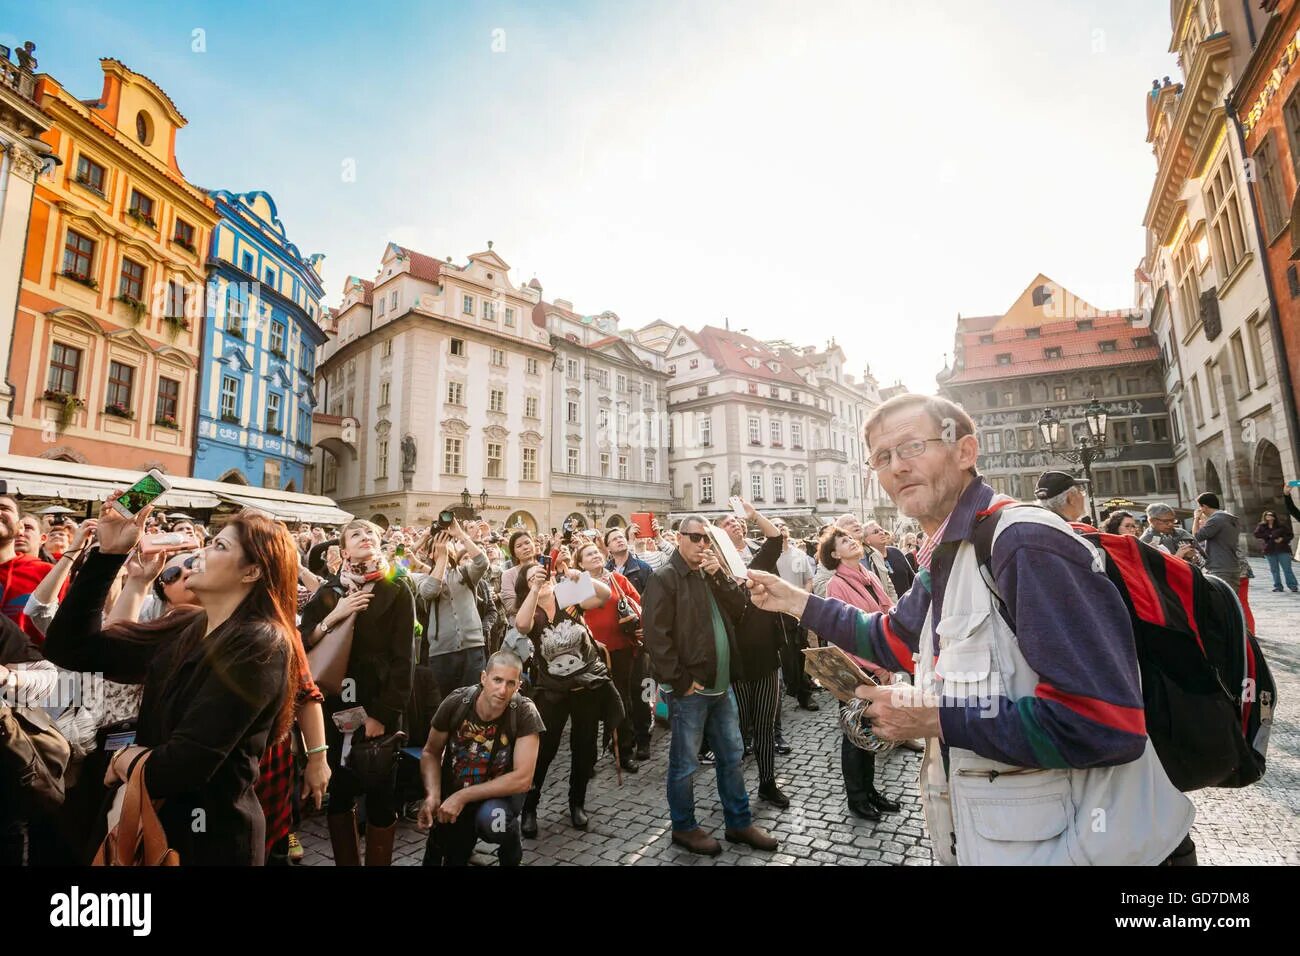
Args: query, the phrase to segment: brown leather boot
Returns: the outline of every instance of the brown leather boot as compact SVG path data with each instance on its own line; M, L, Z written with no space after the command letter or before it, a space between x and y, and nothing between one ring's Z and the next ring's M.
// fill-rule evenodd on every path
M395 823L382 829L368 824L366 828L365 851L365 863L366 867L377 866L391 866L396 826Z
M688 831L673 831L672 841L694 853L709 856L718 856L722 851L721 843L698 827Z
M742 829L732 829L728 828L725 832L725 837L728 842L746 844L757 849L767 851L775 851L779 845L779 841L760 828L752 824Z
M335 866L360 866L360 852L355 810L343 814L331 814L327 816L328 827Z

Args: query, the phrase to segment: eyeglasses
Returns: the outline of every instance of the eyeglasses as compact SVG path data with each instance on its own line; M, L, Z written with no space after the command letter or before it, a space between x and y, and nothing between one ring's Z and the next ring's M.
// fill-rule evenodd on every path
M901 460L914 459L925 453L930 442L947 442L944 438L930 438L928 439L916 439L901 443L892 449L883 449L872 455L868 460L869 467L874 471L881 471L889 467L896 453Z
M679 532L679 537L685 537L695 544L700 544L704 543L710 539L710 534L701 532Z
M171 566L163 570L159 576L159 580L163 586L168 586L176 582L181 576L184 570L192 569L196 559L195 557L189 557L180 566Z

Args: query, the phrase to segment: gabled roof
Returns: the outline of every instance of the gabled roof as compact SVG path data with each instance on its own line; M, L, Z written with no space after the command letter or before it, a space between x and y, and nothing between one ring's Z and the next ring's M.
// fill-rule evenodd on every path
M409 274L418 279L439 283L443 262L425 254L394 244L389 244L397 251L398 257L407 260Z
M374 282L354 276L349 276L345 283L344 295L346 296L357 284L361 287L363 295L363 301L365 305L369 306L373 304L373 296ZM337 316L340 310L335 310L333 314Z
M745 377L806 387L807 383L789 365L783 357L759 341L743 333L706 326L693 336L721 373L741 375ZM753 368L747 362L748 357L758 360L758 368ZM766 364L770 361L778 363L779 371L774 371Z
M1124 316L1092 318L1092 329L1079 330L1077 319L1063 320L1039 326L1039 336L1029 338L1025 328L1000 328L994 332L992 342L980 343L980 337L989 333L978 330L958 332L963 348L963 367L942 383L948 385L1021 377L1033 374L1048 374L1137 363L1158 361L1160 354L1149 327L1131 325ZM1101 342L1115 342L1115 351L1101 351ZM1048 349L1060 349L1060 358L1047 358ZM1151 345L1136 345L1135 341L1145 337L1152 340ZM1009 361L998 362L999 355L1009 356Z

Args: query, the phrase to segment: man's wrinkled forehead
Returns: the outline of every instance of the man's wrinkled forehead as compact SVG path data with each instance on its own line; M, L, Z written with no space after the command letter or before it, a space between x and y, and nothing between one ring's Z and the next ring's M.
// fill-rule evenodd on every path
M870 450L874 451L883 448L890 448L904 441L916 438L929 438L938 437L938 429L931 417L924 409L917 407L900 409L883 417L864 438Z

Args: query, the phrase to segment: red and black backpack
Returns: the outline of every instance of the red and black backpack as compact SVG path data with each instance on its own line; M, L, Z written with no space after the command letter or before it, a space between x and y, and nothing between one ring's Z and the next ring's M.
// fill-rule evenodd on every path
M1230 584L1132 536L1109 534L1076 526L1076 530L1105 554L1105 572L1122 597L1132 622L1143 692L1147 733L1171 782L1183 792L1209 787L1241 788L1259 780L1265 770L1267 744L1276 702L1276 687L1256 639L1247 628L1238 597ZM972 540L983 577L1009 626L1011 621L997 591L990 565L993 538L1004 506L1038 507L1009 501L980 514Z

